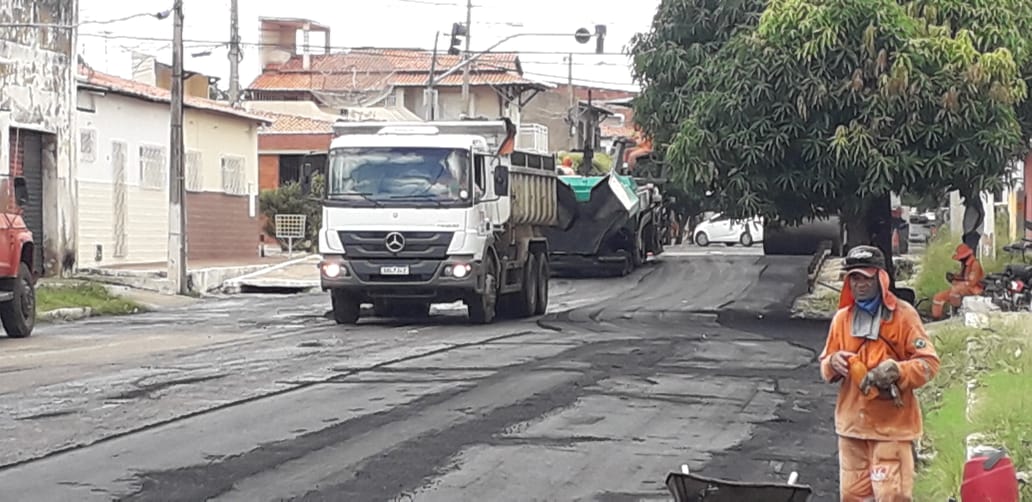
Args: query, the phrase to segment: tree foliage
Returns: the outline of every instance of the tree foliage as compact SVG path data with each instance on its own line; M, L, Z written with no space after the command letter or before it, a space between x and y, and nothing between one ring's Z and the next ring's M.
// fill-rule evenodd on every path
M755 1L663 0L649 33L634 38L633 47L635 75L644 91L635 103L635 121L663 147L676 177L688 192L714 191L723 211L736 216L757 215L794 224L810 217L861 211L863 199L895 193L930 194L955 189L966 195L998 186L1009 163L1024 151L1024 139L1032 133L1025 109L1032 22L1032 0L924 0L910 3L891 0L771 0L763 4Z

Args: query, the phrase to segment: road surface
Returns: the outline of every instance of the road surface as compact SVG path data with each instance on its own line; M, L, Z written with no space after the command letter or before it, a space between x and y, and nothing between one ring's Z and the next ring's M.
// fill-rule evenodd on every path
M830 422L835 390L820 383L814 360L823 340L824 324L787 320L788 305L803 289L807 259L695 251L674 252L623 279L553 280L550 313L535 319L468 327L462 315L443 313L424 325L371 319L356 327L339 327L326 319L327 295L238 296L204 302L187 310L43 327L29 340L0 339L0 427L4 427L0 489L4 500L344 500L348 501L577 500L671 500L663 485L666 474L684 464L705 474L751 480L784 478L794 470L819 490L819 500L835 500L837 466Z

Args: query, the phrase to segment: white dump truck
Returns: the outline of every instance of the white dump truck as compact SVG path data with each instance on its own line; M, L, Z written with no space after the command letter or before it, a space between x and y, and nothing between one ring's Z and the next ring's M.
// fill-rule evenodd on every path
M334 319L339 324L357 324L363 304L372 304L376 317L427 317L431 303L465 302L472 322L490 324L497 315L523 317L544 314L548 304L549 250L542 228L570 223L559 213L555 157L514 150L516 128L509 119L418 122L337 122L329 153L319 244L321 288L330 292Z

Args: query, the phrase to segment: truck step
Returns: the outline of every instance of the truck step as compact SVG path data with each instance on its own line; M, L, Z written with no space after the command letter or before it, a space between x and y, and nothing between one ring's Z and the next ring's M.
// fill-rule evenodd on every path
M4 302L11 301L14 299L14 293L10 291L0 291L0 302Z

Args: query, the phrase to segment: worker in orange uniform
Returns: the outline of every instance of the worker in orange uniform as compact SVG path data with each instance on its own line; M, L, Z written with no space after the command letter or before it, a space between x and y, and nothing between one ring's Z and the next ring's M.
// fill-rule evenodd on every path
M934 295L932 305L932 319L939 320L944 317L944 306L948 302L955 308L960 308L964 296L980 295L985 290L982 282L985 276L984 270L971 248L965 244L959 244L952 259L961 262L960 274L948 273L946 277L951 284L950 288Z
M840 384L835 414L840 470L840 493L842 502L912 501L914 475L913 441L921 437L923 428L921 411L914 390L928 383L938 373L940 361L915 308L892 294L884 255L877 247L859 246L849 251L844 262L846 276L838 311L833 318L824 350L820 357L820 372L825 381ZM867 367L865 378L883 382L887 387L879 389L869 397L861 391L861 383L849 370L850 362ZM899 391L895 403L892 391Z

